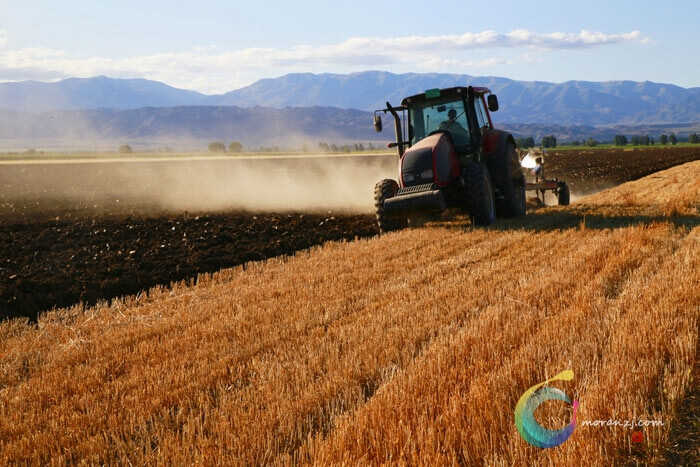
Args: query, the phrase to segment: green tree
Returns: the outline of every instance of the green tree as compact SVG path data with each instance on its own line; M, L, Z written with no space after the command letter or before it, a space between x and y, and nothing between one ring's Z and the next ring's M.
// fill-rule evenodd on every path
M243 144L237 141L234 141L230 143L228 147L228 151L234 153L238 153L243 151Z
M669 143L672 145L676 145L677 143L677 139L674 133L671 133L669 136Z
M665 145L668 143L668 139L667 135L662 133L659 137L659 142L661 145Z
M225 153L226 151L226 146L221 142L211 142L208 146L208 148L209 152L216 153Z
M648 135L636 135L632 136L631 141L632 145L639 146L639 145L644 146L646 146L650 144L650 139Z
M129 154L133 153L133 151L130 145L126 144L127 145L120 145L118 149L119 153L124 154Z
M614 140L616 146L626 146L628 142L627 139L628 138L624 135L615 135Z
M519 137L515 139L516 144L519 148L523 149L527 149L531 148L535 146L535 142L533 137L529 136L531 137Z
M594 139L591 137L590 137L586 140L585 145L589 147L593 147L597 146L598 142Z
M545 148L556 148L557 144L557 141L555 136L553 135L549 135L551 136L544 136L542 139L541 146Z
M689 143L693 144L697 144L700 143L700 136L696 133L695 132L689 135Z

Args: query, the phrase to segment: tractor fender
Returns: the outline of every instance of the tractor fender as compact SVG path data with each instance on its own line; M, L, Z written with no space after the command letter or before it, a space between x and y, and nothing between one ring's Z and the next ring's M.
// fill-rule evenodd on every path
M483 154L488 155L494 152L504 141L500 141L505 137L510 136L508 132L501 130L487 128L483 128Z

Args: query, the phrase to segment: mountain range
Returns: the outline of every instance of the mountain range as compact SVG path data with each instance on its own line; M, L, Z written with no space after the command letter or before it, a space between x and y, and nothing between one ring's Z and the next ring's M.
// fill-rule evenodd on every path
M175 88L159 82L142 79L111 79L103 76L83 79L72 78L52 83L29 81L0 84L0 108L29 112L102 108L129 109L144 107L214 106L263 107L277 108L321 106L370 111L383 108L386 100L397 106L403 97L429 89L471 84L488 87L500 97L501 109L497 117L498 122L575 125L656 124L700 121L700 88L684 88L671 84L625 81L592 82L584 81L570 81L559 83L518 81L506 78L473 76L464 74L411 73L397 74L380 71L369 71L351 74L325 74L295 73L272 79L262 79L248 86L221 95L207 95L197 92Z
M19 147L34 140L75 140L96 139L153 141L176 140L180 141L239 140L250 146L265 144L287 145L291 141L339 140L374 141L391 139L391 132L378 135L372 132L370 111L384 108L386 100L397 106L403 98L429 89L471 84L488 87L499 97L500 109L494 116L495 123L520 135L555 134L561 140L592 136L607 137L617 131L630 134L646 131L652 134L677 129L682 133L696 130L700 121L700 88L684 88L671 84L625 81L594 82L574 81L560 83L518 81L506 78L454 74L418 73L395 74L381 71L368 71L346 75L299 73L258 81L248 86L224 94L208 95L144 79L72 78L52 83L29 81L0 84L0 140L17 142Z
M219 141L227 143L236 140L251 148L263 145L295 148L320 142L351 142L390 139L389 132L378 138L372 125L371 114L360 110L317 107L275 109L259 107L245 108L233 106L181 106L177 107L144 107L136 109L104 109L48 111L36 114L0 109L0 148L44 147L84 149L91 148L96 141L133 144L137 147L172 146L179 148L206 148L208 142Z

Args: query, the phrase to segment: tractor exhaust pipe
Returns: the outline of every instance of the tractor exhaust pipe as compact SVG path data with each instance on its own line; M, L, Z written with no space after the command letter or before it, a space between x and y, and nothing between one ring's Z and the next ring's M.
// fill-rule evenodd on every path
M387 109L392 115L394 119L395 127L395 133L397 145L398 147L399 157L403 156L405 149L406 144L403 140L403 138L400 118L395 108L387 101L386 103Z

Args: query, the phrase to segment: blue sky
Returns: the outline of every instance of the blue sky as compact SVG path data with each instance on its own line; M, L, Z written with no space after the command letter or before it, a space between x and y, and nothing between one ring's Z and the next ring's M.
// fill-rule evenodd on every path
M588 1L575 3L537 0L527 2L505 1L476 2L464 1L283 1L271 0L248 2L201 0L197 2L169 1L0 1L0 81L40 80L52 81L68 77L87 77L99 75L123 78L147 78L206 93L219 93L242 87L258 79L276 77L292 72L347 73L373 69L395 72L440 72L500 76L521 80L560 82L573 79L594 81L627 80L673 83L685 87L700 87L700 63L697 59L700 30L696 25L697 4L689 1Z

